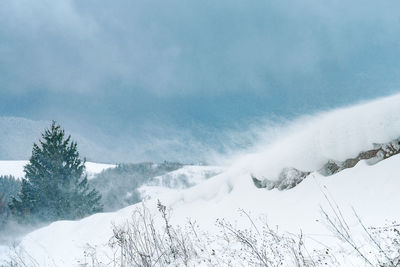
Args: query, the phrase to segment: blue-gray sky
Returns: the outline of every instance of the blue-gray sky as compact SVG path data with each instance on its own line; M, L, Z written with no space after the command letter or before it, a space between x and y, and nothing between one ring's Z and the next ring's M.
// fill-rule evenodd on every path
M95 142L120 152L113 154L108 160L138 160L178 158L196 152L197 146L188 146L194 143L214 145L224 139L217 133L233 131L247 127L256 121L293 117L398 92L400 87L400 1L390 1L264 0L247 1L231 0L177 1L136 1L20 0L2 0L0 4L0 116L14 116L47 121L53 119L60 121L69 129ZM158 149L166 143L169 149ZM176 151L168 155L171 149Z

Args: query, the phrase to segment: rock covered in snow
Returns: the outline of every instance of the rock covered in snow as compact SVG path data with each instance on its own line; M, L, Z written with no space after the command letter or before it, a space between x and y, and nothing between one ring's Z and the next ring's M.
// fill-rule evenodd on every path
M295 168L284 168L279 175L279 176L278 180L269 180L265 178L262 180L257 179L255 176L251 175L254 183L256 187L261 188L266 188L270 190L276 188L279 190L283 190L290 189L294 187L298 184L302 182L310 173L310 172L301 171Z
M374 144L374 148L371 150L361 152L357 157L348 159L342 162L330 160L317 172L325 176L329 176L341 171L345 169L354 167L358 162L362 160L366 160L367 164L372 165L377 163L382 160L386 159L392 156L400 153L400 137L388 143L382 144Z
M324 176L330 176L339 172L345 169L352 168L362 160L366 160L367 165L372 165L400 153L400 137L390 142L382 144L374 144L373 149L359 153L357 157L347 159L342 162L340 161L330 160L317 172ZM311 172L307 171L302 171L292 167L285 167L280 173L277 180L267 179L268 178L259 179L253 175L251 175L254 185L258 188L265 188L269 190L276 188L279 190L285 190L293 188L304 180Z

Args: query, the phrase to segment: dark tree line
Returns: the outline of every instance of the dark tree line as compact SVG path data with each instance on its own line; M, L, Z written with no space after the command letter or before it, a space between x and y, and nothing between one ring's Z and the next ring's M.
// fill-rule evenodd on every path
M144 184L152 180L153 177L159 176L178 169L184 166L180 163L174 162L165 162L158 164L147 162L142 162L144 163L119 164L114 168L107 169L97 175L95 179L90 180L89 183L101 193L102 197L102 202L105 211L114 211L141 201L142 199L137 189Z
M18 193L21 189L21 181L12 176L0 176L0 230L4 227L9 220L11 216L11 212L8 205L13 195L17 195Z

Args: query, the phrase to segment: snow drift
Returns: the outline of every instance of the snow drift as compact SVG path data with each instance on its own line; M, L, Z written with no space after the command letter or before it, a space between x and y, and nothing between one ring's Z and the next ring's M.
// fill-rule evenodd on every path
M10 175L15 177L17 178L21 178L25 176L24 170L24 166L30 162L26 160L0 160L0 175L2 176L6 176ZM92 178L97 174L109 168L113 168L117 165L111 164L97 163L91 162L87 162L85 163L86 171L87 176L88 174L88 179Z
M245 155L237 156L232 166L238 170L242 169L261 177L265 177L271 180L278 179L280 172L286 167L291 167L305 171L314 171L320 169L328 160L342 161L357 156L360 152L372 149L375 143L386 143L400 137L400 94L357 105L311 116L305 116L296 120L288 125L276 130L277 134L272 140L270 135L266 136L263 141L256 145Z

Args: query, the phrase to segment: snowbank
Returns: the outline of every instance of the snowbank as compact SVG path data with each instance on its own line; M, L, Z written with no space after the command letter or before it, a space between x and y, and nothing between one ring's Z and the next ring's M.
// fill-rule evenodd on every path
M21 178L24 177L24 166L29 162L25 160L16 161L10 160L0 160L0 176L3 175L11 175L17 178ZM108 168L113 168L117 165L111 164L96 163L90 162L86 162L86 170L89 179L94 177L97 174Z
M321 218L320 205L328 209L323 192L328 193L338 204L342 209L344 216L350 219L352 225L356 225L351 208L354 207L366 225L382 225L387 221L399 219L400 215L397 205L400 200L400 195L396 193L400 183L398 176L400 172L400 155L396 155L371 167L361 161L357 166L327 178L315 173L296 187L287 191L269 190L261 190L254 187L249 176L245 173L237 174L226 172L210 179L199 185L186 190L168 191L156 197L164 204L173 209L172 224L184 224L189 217L196 221L200 226L211 232L215 230L215 219L224 218L241 223L243 219L238 216L238 209L244 209L254 216L266 215L271 226L298 234L301 228L305 236L313 237L318 236L320 240L325 241L324 236L329 235L326 228L316 220ZM111 257L111 251L107 246L108 241L112 234L112 224L119 224L128 220L135 206L131 206L117 212L97 214L79 221L60 221L28 234L22 241L21 246L43 266L73 266L86 260L83 252L89 245L96 248L101 252L99 257ZM151 210L156 210L156 199L147 201L147 205Z

